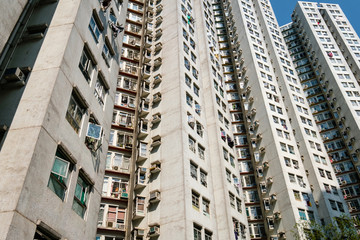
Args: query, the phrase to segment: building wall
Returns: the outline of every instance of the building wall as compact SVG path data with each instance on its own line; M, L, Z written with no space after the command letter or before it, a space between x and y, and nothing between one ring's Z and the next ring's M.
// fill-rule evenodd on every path
M106 26L97 46L88 28L91 13L100 11L99 1L62 1L58 3L51 3L40 8L56 6L52 19L31 70L27 77L25 86L9 130L0 153L2 171L0 192L2 196L1 221L2 229L0 239L33 239L36 227L41 222L58 234L61 238L72 239L90 239L94 237L104 169L105 150L109 140L105 137L100 148L93 155L84 142L90 115L95 116L99 125L103 126L104 135L108 137L110 126L110 118L113 104L115 80L117 75L119 55L116 51L109 68L104 62L101 55L105 34L109 35L111 40L111 30ZM55 154L59 145L64 146L69 156L76 161L70 172L65 197L63 201L47 187L51 170L53 166ZM79 134L75 132L65 117L74 87L79 91L88 107L82 118ZM83 219L72 210L74 194L80 172L85 172L84 178L92 185L87 202L87 208ZM93 70L90 83L86 81L78 66L85 41L97 62L97 68ZM94 96L95 83L100 70L110 88L105 99L105 103L102 108ZM19 57L26 44L18 45L17 53ZM112 45L120 47L118 42L110 40ZM16 61L11 61L12 67L16 67ZM2 109L5 115L7 109Z
M7 41L19 18L23 10L28 2L27 0L22 0L20 1L15 1L9 2L7 5L3 4L1 7L1 12L3 13L1 16L1 20L2 24L0 28L1 35L0 36L1 40L0 45L0 49L3 50Z

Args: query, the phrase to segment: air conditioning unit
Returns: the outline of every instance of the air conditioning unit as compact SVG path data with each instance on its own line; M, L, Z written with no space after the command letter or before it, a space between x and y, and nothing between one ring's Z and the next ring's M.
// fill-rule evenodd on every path
M145 234L145 230L143 229L136 229L135 231L135 235L134 233L135 237L143 237Z
M8 82L14 82L25 81L26 76L25 75L21 70L20 68L8 68L10 69L6 69L5 73L3 78Z
M160 191L156 190L156 191L150 193L150 197L149 199L150 203L152 203L159 202L160 200Z
M113 166L113 168L112 166L113 170L118 170L120 168L117 166Z
M277 199L277 198L276 194L271 194L270 197L271 202L272 201L276 201Z
M122 198L128 198L128 195L130 195L126 192L122 192L120 196Z
M125 231L125 224L120 223L116 223L115 226L116 229L120 230Z
M265 153L265 149L266 148L262 147L259 149L260 153Z
M113 228L115 226L115 222L107 222L107 225L106 226L110 228Z
M150 226L149 232L148 232L150 236L152 236L159 235L160 233L160 227L158 226L152 226L151 228Z

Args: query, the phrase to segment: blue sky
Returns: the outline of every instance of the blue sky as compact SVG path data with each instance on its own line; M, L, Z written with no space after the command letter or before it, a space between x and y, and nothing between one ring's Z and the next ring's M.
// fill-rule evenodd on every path
M360 35L360 15L359 11L360 5L360 0L331 0L315 1L309 0L309 2L333 3L339 4L342 9L351 23L358 35ZM291 14L295 7L298 0L270 0L271 3L276 15L279 25L281 26L291 21Z

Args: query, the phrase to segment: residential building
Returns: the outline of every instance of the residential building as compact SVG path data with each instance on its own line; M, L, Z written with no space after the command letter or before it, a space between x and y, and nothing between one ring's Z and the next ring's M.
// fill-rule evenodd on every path
M351 215L355 218L359 218L359 169L358 159L360 151L356 137L359 133L359 99L358 68L359 62L358 57L360 48L358 36L344 14L339 5L335 4L304 2L299 2L296 7L292 16L294 22L282 27L282 31L288 45L291 57L294 63L312 113L314 117L334 170L343 195ZM326 190L330 192L327 185Z
M358 200L358 148L356 138L358 134L359 79L358 38L338 5L299 2L292 17L294 22L280 28L269 0L104 0L23 1L23 9L11 4L15 14L1 17L8 20L2 35L0 62L0 159L1 163L0 192L4 203L0 211L0 239L89 239L106 240L139 239L192 239L196 240L227 239L292 239L297 224L313 221L324 224L343 214L356 216L360 206Z
M0 212L0 239L94 239L96 232L96 226L101 194L112 111L122 42L117 30L112 26L120 24L122 7L119 1L111 2L107 12L98 0L77 1L38 1L28 0L1 4L2 13L1 18L2 26L0 74L0 139L1 145L0 158L1 164L0 191L2 206Z

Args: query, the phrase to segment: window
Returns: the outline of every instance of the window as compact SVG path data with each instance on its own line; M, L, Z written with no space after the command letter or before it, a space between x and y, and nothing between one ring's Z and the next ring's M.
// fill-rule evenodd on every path
M344 208L342 203L340 202L336 202L339 210L340 212L344 212Z
M293 190L293 193L296 200L301 201L301 199L300 192L298 191Z
M207 187L207 173L202 170L200 170L200 181L203 186Z
M87 207L87 203L91 186L84 176L85 174L80 171L76 185L75 190L74 199L72 208L80 217L84 218Z
M308 216L310 221L315 221L315 219L313 211L307 211Z
M226 170L226 174L227 180L230 184L231 182L231 172L227 169Z
M333 210L337 210L336 202L332 200L329 200L331 207Z
M185 42L183 44L183 48L186 53L190 52L189 51L189 48Z
M289 175L290 182L295 183L296 182L295 177L295 175L294 174L290 174L289 172L288 176Z
M190 63L188 59L184 57L184 64L187 69L190 70Z
M294 147L290 145L288 145L288 147L289 153L294 154L295 154L294 149Z
M105 86L104 81L99 75L95 85L94 93L95 97L101 106L105 105L104 104L104 103L108 88Z
M194 240L202 240L201 233L202 228L199 226L194 224L194 229L193 227L194 235Z
M186 101L189 106L192 107L193 102L193 98L191 97L192 96L187 93L186 96Z
M195 94L195 95L199 96L199 87L198 86L194 84L193 86L193 90Z
M71 96L66 115L67 122L68 121L75 131L77 133L79 133L80 128L83 115L84 115L85 110L85 106L80 100L80 99L77 94L73 91L72 96Z
M95 68L96 63L90 52L90 51L87 46L85 46L82 53L79 64L79 67L87 81L89 83L91 79L93 71Z
M195 179L196 181L197 179L197 167L198 169L197 165L193 164L195 163L190 162L190 173L191 177Z
M191 51L191 58L194 63L196 63L196 57Z
M196 143L194 139L189 136L189 149L193 152L195 153L196 152L195 143Z
M210 209L209 204L210 206L210 201L207 201L209 200L203 198L202 201L203 214L206 216L209 216L210 214Z
M205 150L202 146L198 145L198 151L200 159L205 160Z
M71 170L72 167L67 157L67 154L59 148L58 148L56 153L49 180L48 185L48 186L60 199L64 200L66 189L67 191L67 182L69 178L69 174Z
M212 233L209 231L205 230L205 240L212 240Z
M235 198L234 194L233 194L229 192L230 203L231 207L235 208Z
M102 52L102 56L105 61L106 65L109 67L110 67L112 56L114 55L113 51L109 50L111 49L110 45L107 40L106 40L103 46Z
M237 198L236 199L236 208L239 213L243 212L242 211L241 204L241 200Z
M325 171L328 179L332 180L332 177L331 172L327 171Z
M193 208L196 208L194 209L199 210L199 201L200 195L197 193L193 191L192 192L192 204Z
M60 240L61 238L56 232L52 231L50 233L49 229L48 231L49 227L41 221L39 225L38 224L34 235L34 240Z
M306 215L305 210L301 209L298 209L299 215L301 220L307 220L307 219Z
M99 38L101 34L101 32L100 28L103 28L98 26L101 26L101 23L97 20L99 19L94 17L96 16L92 15L91 20L90 18L89 29L96 43L100 42L99 41Z

